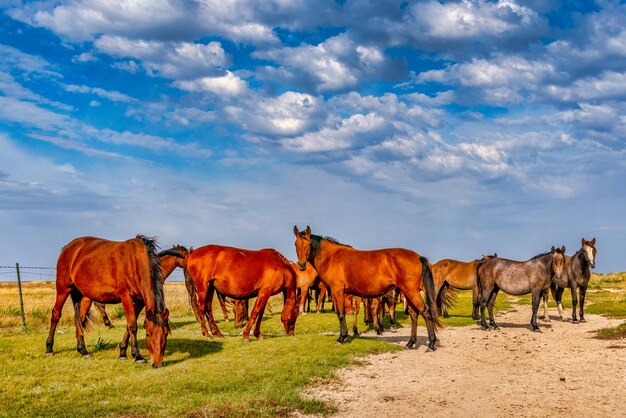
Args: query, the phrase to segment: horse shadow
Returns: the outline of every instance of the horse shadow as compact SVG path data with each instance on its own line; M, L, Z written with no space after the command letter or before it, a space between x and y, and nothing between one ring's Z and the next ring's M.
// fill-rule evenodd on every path
M517 329L524 328L529 330L532 331L532 326L528 323L529 324L520 323L498 322L497 323L498 325L501 329L506 328L512 328ZM552 324L547 322L543 323L539 323L541 329L542 328L548 328L548 329L552 328Z
M408 336L389 335L388 330L379 336L361 336L360 338L373 340L377 340L384 341L388 343L397 344L407 343L410 337ZM415 345L416 348L422 345L428 345L428 338L425 336L418 336Z
M188 354L180 359L167 361L167 365L173 365L191 359L204 357L219 352L223 350L223 342L214 340L187 339L181 338L168 338L165 354L165 357L169 357L175 353L180 354Z

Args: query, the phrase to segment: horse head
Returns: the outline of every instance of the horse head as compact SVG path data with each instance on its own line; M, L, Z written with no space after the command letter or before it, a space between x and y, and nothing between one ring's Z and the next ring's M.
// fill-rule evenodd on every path
M596 239L595 237L590 241L586 241L583 237L581 240L583 254L586 260L591 268L595 268L595 259L597 252L595 247Z
M562 275L565 269L565 245L560 248L556 248L552 245L551 252L551 268L552 276L559 280L560 280Z
M305 230L299 232L296 224L294 227L294 233L296 237L295 245L296 249L297 258L298 258L297 264L300 271L305 271L307 264L311 251L311 229L308 225Z
M150 354L151 362L152 366L156 368L163 365L163 359L168 335L171 333L168 320L169 314L168 308L161 312L156 312L151 309L146 312L145 331L146 329L146 345Z

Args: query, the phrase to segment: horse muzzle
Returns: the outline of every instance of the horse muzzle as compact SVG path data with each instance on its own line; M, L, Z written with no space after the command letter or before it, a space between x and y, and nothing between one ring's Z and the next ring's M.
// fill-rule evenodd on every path
M301 263L300 264L299 260L297 264L300 271L304 271L306 270L306 266L307 262Z

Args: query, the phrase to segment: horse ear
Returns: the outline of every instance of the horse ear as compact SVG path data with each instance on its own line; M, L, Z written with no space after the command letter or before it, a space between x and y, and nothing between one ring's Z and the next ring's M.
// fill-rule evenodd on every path
M594 246L596 241L596 240L595 236L590 242L592 246Z
M310 237L311 233L311 229L310 226L307 225L306 229L306 233L307 237Z
M494 253L493 257L496 258L497 258L497 253Z
M299 233L297 225L294 225L294 227L293 231L295 236L298 237L299 235Z
M564 255L566 251L566 247L563 245L561 249L561 250Z
M583 245L585 245L585 241L584 236L581 240L581 245L585 246Z
M146 318L148 321L152 321L154 317L154 311L151 309L146 311Z
M162 313L162 319L165 321L167 321L169 317L169 310L166 308Z
M552 245L551 250L552 253L555 252L555 247L553 246Z

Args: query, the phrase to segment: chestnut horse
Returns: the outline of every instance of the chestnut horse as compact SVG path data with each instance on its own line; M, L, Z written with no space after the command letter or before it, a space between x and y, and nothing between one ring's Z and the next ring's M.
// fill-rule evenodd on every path
M165 250L158 253L161 264L163 281L165 281L177 267L184 268L184 259L188 254L189 252L186 247L179 245L175 245L170 249ZM112 328L114 327L107 315L105 305L99 302L93 302L93 306L95 306L102 318L105 326ZM87 298L83 298L81 305L81 312L88 312L92 301ZM197 304L192 304L193 313L197 313ZM86 318L80 318L84 320Z
M146 343L153 367L162 366L167 337L170 332L168 320L169 311L165 308L161 265L157 252L156 240L139 235L122 243L93 237L76 238L64 247L57 262L56 299L52 314L50 331L46 344L47 354L53 354L54 335L65 302L70 294L74 305L77 346L78 352L84 356L89 356L84 340L87 312L81 312L81 302L84 298L103 303L122 303L127 321L126 333L120 345L120 359L126 359L127 342L130 337L132 355L137 363L146 363L137 346L137 318L142 309L146 306Z
M540 331L537 322L537 313L541 296L549 287L554 277L560 279L564 272L565 262L565 246L557 250L553 245L550 251L538 255L527 261L522 262L499 258L492 258L485 261L478 269L478 282L481 292L481 326L486 330L490 329L485 320L485 306L489 308L490 325L495 329L499 329L493 317L493 305L500 289L511 295L524 295L532 292L532 308L531 325L533 331Z
M595 268L595 259L597 252L595 247L596 239L587 241L583 238L581 240L581 248L572 256L565 256L565 275L560 279L554 278L551 287L552 294L557 303L560 319L565 320L562 304L562 297L565 287L569 287L571 291L572 301L572 323L578 323L576 308L578 303L577 288L580 296L580 322L585 322L584 315L584 304L587 287L591 276L590 268ZM544 319L549 321L549 317L547 313L547 291L544 294Z
M444 259L434 264L431 268L435 283L435 290L437 297L437 305L440 313L446 318L448 317L447 309L454 301L454 295L456 290L472 290L472 299L473 303L472 318L476 320L479 319L478 312L480 304L479 298L480 292L477 281L477 271L479 266L486 260L490 258L497 257L497 253L493 255L483 256L483 258L469 262L463 262L450 259Z
M207 307L211 305L212 294L214 290L234 299L247 299L253 297L257 298L250 314L250 318L243 331L244 341L248 342L252 324L255 324L254 336L261 340L260 326L267 301L273 295L283 291L285 300L281 318L287 335L293 335L298 314L298 306L296 294L296 274L288 260L275 250L265 249L256 251L216 245L207 245L192 251L187 258L187 272L194 284L200 311L200 325L204 336L207 332L204 319ZM213 313L209 312L209 323Z
M414 347L417 341L417 311L425 318L428 332L429 350L435 350L436 336L436 329L442 327L435 302L434 283L427 259L410 250L398 248L362 251L340 243L331 238L312 235L310 227L301 232L294 226L295 243L299 269L304 270L308 262L314 266L323 282L329 286L340 325L340 333L337 343L343 343L348 336L345 314L346 310L344 294L349 294L364 298L380 297L397 287L404 293L411 308L410 313L412 325L410 339L407 344L408 349ZM427 293L425 303L420 294L423 282Z

